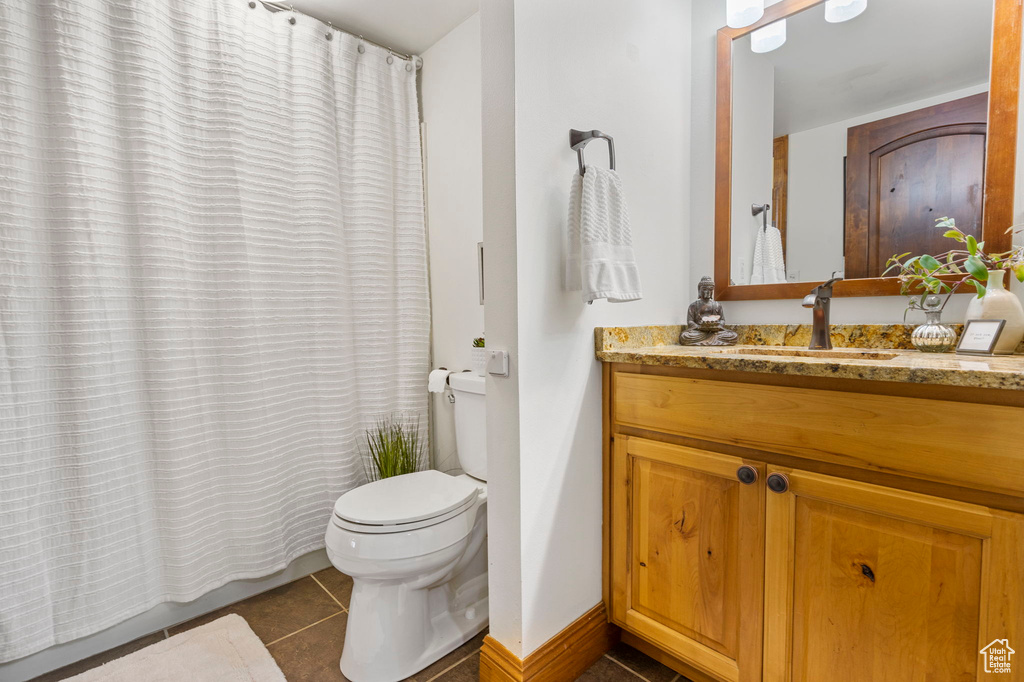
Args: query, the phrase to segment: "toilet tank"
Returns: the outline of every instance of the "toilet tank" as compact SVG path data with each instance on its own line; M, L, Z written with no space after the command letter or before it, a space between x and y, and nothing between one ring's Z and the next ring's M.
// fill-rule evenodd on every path
M457 455L462 469L473 478L487 481L485 385L486 379L472 372L464 372L450 375L449 382L455 396L454 411Z

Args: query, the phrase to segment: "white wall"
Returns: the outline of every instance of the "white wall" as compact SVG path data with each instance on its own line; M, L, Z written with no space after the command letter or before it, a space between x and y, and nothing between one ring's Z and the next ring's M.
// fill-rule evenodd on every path
M751 213L751 203L773 203L773 118L770 114L774 109L774 68L772 63L749 49L749 38L744 38L734 53L734 75L733 82L734 104L732 170L733 186L731 216L731 263L732 279L738 284L750 283L752 262L757 234L765 218L763 214L755 217ZM773 222L774 206L767 219ZM713 275L711 268L699 274Z
M455 371L470 368L471 340L484 334L484 307L479 303L478 288L477 243L483 240L482 185L480 15L474 14L423 53L421 91L426 157L427 217L429 237L432 319L432 362L435 367L443 366ZM453 406L442 393L432 395L432 461L438 470L455 472L460 469L455 447Z
M848 128L987 91L989 85L985 82L971 87L885 109L789 135L787 246L787 274L798 274L796 281L826 280L834 270L844 270L843 246L844 196L845 187L843 159L846 156Z
M489 493L493 498L519 497L519 538L509 519L496 519L489 527L491 548L519 545L519 577L491 570L491 598L504 603L492 612L491 634L518 656L525 656L601 601L601 378L593 347L593 327L683 320L695 287L688 268L689 66L688 3L677 0L645 0L626 3L613 0L486 0L482 3L485 83L514 76L514 180L488 158L491 147L499 153L508 127L493 126L494 119L507 124L508 108L489 119L485 85L485 239L488 250L487 333L490 347L494 316L519 314L512 379L491 381L488 385L516 384L518 391L518 451L489 452ZM635 248L645 294L642 302L585 306L578 292L562 291L567 192L577 161L568 147L568 130L573 128L602 130L615 138L618 165L630 206ZM516 270L512 277L516 296L492 297L493 239L514 243L507 230L514 231ZM501 229L491 223L490 214L508 221L509 208L499 209L506 196L486 188L499 177L505 190L514 189L514 222ZM487 38L491 35L514 36L514 53L503 61L489 60L488 52L499 51ZM505 458L518 457L518 482L495 475L495 465L511 470ZM587 163L607 164L601 143L587 147ZM520 599L518 614L507 610L509 591ZM488 395L488 427L497 408ZM489 446L503 446L489 433Z
M720 0L691 0L692 88L691 151L692 172L690 221L694 227L691 233L691 267L694 272L710 269L713 263L715 99L715 39L718 28L725 26L725 3ZM907 299L896 297L872 297L840 298L833 301L831 316L834 323L861 324L902 322ZM728 322L749 324L770 323L793 324L810 323L810 314L797 299L772 301L727 301L724 305ZM945 319L958 322L965 314L969 296L955 296L946 308ZM1019 188L1015 205L1016 223L1024 223L1024 204ZM1024 168L1024 133L1018 136L1018 168ZM1017 173L1019 187L1024 173ZM911 315L909 322L922 321ZM1023 294L1013 281L1019 296ZM1024 119L1024 105L1020 111Z
M485 325L488 347L507 350L510 357L510 378L487 377L488 540L490 635L514 653L521 654L523 637L520 472L520 394L518 324L516 192L515 0L480 0L483 96L483 194L486 292Z

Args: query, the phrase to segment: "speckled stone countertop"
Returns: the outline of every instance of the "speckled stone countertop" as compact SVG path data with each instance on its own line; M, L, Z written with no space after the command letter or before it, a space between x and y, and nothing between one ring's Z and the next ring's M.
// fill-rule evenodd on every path
M664 326L596 328L595 335L597 357L602 361L623 363L778 374L1000 389L1024 391L1024 355L1004 356L978 356L922 353L912 349L910 341L913 325L832 325L833 351L806 351L811 332L809 325L727 325L740 336L737 346L698 347L677 345L682 326ZM764 355L773 351L807 353L803 355Z

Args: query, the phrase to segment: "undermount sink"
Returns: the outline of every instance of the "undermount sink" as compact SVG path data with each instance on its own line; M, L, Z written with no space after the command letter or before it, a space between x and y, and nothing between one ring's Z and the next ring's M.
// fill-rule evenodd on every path
M826 350L815 350L804 348L780 347L753 347L724 349L720 352L731 354L758 355L789 357L810 357L838 359L890 360L898 357L898 353L867 349L850 348Z

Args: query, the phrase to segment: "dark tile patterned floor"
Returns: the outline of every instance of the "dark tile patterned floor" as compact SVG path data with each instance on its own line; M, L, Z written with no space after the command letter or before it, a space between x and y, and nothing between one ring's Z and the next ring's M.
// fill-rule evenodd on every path
M148 636L37 678L31 682L56 682L93 668L176 634L232 613L242 616L267 647L289 682L348 682L339 669L340 654L343 646L352 586L352 580L331 567L309 576L152 635ZM686 682L685 678L643 654L620 643L578 678L579 682ZM479 651L484 637L482 633L411 678L406 682L469 682L479 680Z

